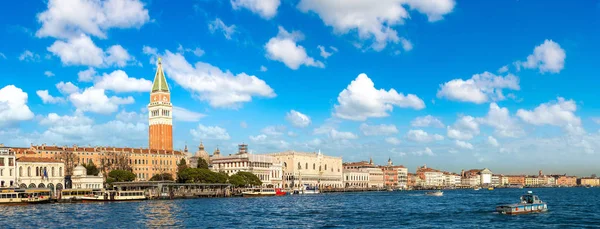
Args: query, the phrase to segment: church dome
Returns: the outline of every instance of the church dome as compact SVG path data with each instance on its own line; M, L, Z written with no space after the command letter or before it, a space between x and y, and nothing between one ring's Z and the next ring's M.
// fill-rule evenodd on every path
M205 150L203 143L201 142L200 146L198 147L198 151L196 152L195 157L198 157L203 159L208 163L210 159L209 155Z
M76 176L85 176L87 174L87 170L84 166L80 165L79 165L75 167L73 171L73 175Z

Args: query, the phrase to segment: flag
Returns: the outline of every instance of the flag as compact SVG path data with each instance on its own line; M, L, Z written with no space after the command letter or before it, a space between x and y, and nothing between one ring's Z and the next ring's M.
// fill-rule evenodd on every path
M46 168L44 168L43 177L45 177L47 180L48 177Z

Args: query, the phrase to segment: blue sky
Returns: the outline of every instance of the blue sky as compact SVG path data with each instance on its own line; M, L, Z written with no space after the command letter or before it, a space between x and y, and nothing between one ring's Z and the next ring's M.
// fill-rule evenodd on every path
M540 169L550 172L586 175L594 172L600 160L600 104L597 91L598 53L600 49L600 5L599 1L583 1L572 4L549 0L542 5L532 1L430 1L398 0L372 4L367 1L268 0L194 1L61 1L8 2L1 10L0 79L0 134L6 145L25 146L29 144L147 146L147 110L149 85L154 75L157 57L162 57L175 108L174 134L175 148L182 149L186 144L194 151L201 139L210 151L219 146L222 152L234 153L236 144L246 142L255 154L287 150L316 151L343 157L345 161L366 160L370 157L383 164L389 158L412 169L421 164L451 171L487 167L498 173L533 173Z

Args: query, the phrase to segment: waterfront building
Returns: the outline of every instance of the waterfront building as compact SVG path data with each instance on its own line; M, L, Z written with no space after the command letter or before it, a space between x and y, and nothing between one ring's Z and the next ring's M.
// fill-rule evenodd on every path
M509 177L504 175L500 175L501 179L500 185L503 186L509 185Z
M428 168L425 164L424 166L418 167L416 171L416 175L421 180L417 180L416 186L429 187L438 187L443 186L445 180L444 175L442 171L431 168Z
M283 185L283 171L282 164L275 158L269 155L250 154L245 150L239 150L237 154L226 156L221 156L217 158L212 158L211 163L211 170L217 172L222 172L226 173L230 176L235 174L238 172L248 172L252 173L258 177L265 187L281 188Z
M405 174L400 174L400 170L405 169L406 173L407 172L406 168L402 165L394 166L392 161L390 157L388 160L388 164L385 166L380 166L381 170L383 171L384 181L384 185L385 187L405 187L406 182L404 179L404 185L400 186L400 182L399 179L403 176L405 180Z
M0 187L4 188L5 187L16 187L16 164L15 162L16 158L14 152L10 151L9 148L4 147L0 145Z
M577 180L577 184L583 186L591 186L593 187L600 186L600 179L599 179L595 177L582 177Z
M525 176L523 175L507 175L508 185L519 185L524 186L525 184Z
M385 181L384 170L373 163L373 159L370 159L369 162L364 161L345 163L343 165L344 169L350 169L348 170L356 169L360 171L369 172L369 182L368 187L373 188L381 188L385 186ZM389 174L393 176L394 172L392 167L392 171L389 171ZM392 177L392 183L394 182ZM397 177L397 172L396 175Z
M408 169L405 167L400 165L400 166L397 167L398 173L398 186L403 189L409 188L408 187Z
M465 186L472 187L480 186L481 185L481 181L480 170L478 169L473 169L466 171L462 170L461 173L461 184Z
M101 147L80 147L74 144L72 147L66 146L50 146L44 144L40 145L33 145L28 148L20 148L12 147L11 150L14 151L17 158L25 157L44 158L50 158L65 162L65 175L71 175L76 165L93 163L106 175L111 171L115 169L124 169L131 170L136 176L136 181L142 181L149 180L153 175L164 173L170 173L175 177L177 170L177 165L183 157L185 159L185 152L179 151L155 150L139 148Z
M150 103L148 104L149 120L149 148L156 150L173 150L172 125L172 113L173 107L171 103L170 92L162 66L161 60L159 57L158 64L150 96Z
M564 186L569 187L576 186L577 184L577 177L575 176L568 176L565 174L563 175L551 175L555 178L557 187L558 186Z
M53 193L56 193L64 188L64 162L51 158L21 157L16 160L17 172L17 183L20 188L47 188L51 189Z
M543 186L547 183L546 182L544 178L545 177L537 176L526 176L525 179L525 186L532 186L536 187L539 186Z
M460 186L461 184L461 176L455 173L445 172L444 173L444 182L443 186L449 186L451 187L456 186Z
M411 187L409 188L415 187L418 179L419 179L417 175L413 173L408 173L407 176L407 187Z
M71 189L99 189L104 188L104 178L102 172L97 175L87 175L87 170L83 165L79 165L74 168L72 177L70 177L71 181Z
M207 164L210 164L210 158L209 154L205 151L205 148L202 142L201 142L198 148L198 150L195 154L195 155L189 158L189 166L192 168L197 168L198 166L198 161L200 158L204 160Z
M284 176L284 188L299 188L305 185L313 186L317 186L320 188L343 188L344 186L343 182L342 161L342 157L327 156L322 154L320 151L312 153L291 151L287 151L285 152L274 153L266 154L275 158L281 163L282 163Z
M378 167L374 164L372 159L371 158L369 162L366 161L352 162L343 163L343 168L346 169L350 169L348 170L355 169L371 168L375 168Z
M502 179L501 175L492 175L491 180L491 186L492 186L496 187L501 185L501 181Z
M344 169L343 171L344 185L345 188L365 188L369 187L369 172L365 171L355 170L357 169L348 170Z

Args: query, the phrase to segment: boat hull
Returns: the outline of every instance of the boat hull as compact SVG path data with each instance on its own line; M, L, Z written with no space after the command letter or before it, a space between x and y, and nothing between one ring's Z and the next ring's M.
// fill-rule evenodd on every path
M501 214L512 215L535 213L545 212L548 210L546 204L514 204L512 205L504 205L498 206L496 207L496 211Z
M261 197L272 196L276 196L276 194L274 193L243 193L242 196L245 197Z

